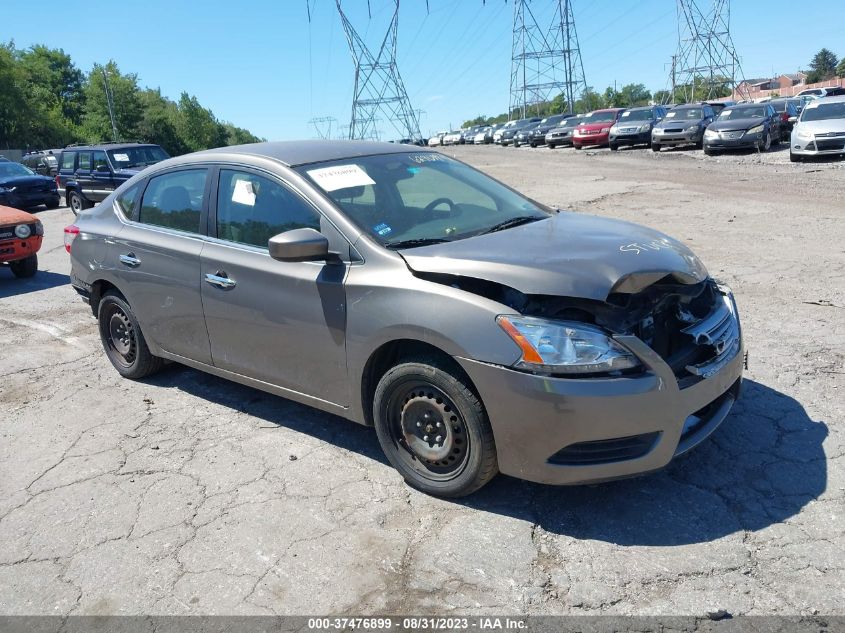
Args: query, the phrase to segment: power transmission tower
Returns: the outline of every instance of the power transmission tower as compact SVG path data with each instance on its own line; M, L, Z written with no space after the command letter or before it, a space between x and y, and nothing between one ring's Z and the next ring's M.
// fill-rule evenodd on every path
M308 123L313 126L317 134L320 139L332 139L332 127L338 120L334 117L328 116L326 117L316 117L309 120Z
M554 0L554 13L550 26L545 29L541 27L529 0L514 0L512 63L509 114L519 113L520 117L525 117L533 105L539 110L540 104L550 100L562 92L566 100L568 111L573 112L576 101L587 89L585 76L572 8L572 0Z
M370 139L379 137L379 132L376 128L377 114L382 113L402 138L421 139L418 116L412 106L399 72L396 59L399 0L394 0L395 5L388 29L376 54L372 53L351 23L342 9L340 0L335 0L355 66L355 81L349 139Z
M730 0L677 0L678 26L678 47L673 66L675 75L673 99L679 97L687 102L724 96L718 92L728 85L735 92L738 87L737 78L743 78L741 66L730 34Z

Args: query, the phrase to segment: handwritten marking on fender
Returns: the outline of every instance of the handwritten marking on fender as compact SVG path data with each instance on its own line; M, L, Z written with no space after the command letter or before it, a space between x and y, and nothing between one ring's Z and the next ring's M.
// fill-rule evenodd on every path
M677 248L667 240L653 240L653 241L642 243L633 243L620 246L619 250L623 252L630 252L638 255L645 251L659 251L665 249L673 250L673 251L678 252Z

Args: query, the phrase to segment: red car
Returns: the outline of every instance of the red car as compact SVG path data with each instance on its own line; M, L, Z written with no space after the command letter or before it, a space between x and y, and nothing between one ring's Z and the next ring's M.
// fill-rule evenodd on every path
M609 134L611 126L617 121L625 110L624 108L612 108L608 109L596 110L587 115L576 128L573 134L573 146L579 150L586 146L609 146Z
M21 278L32 277L37 272L38 264L37 253L41 247L43 237L43 225L34 215L20 210L0 205L0 265L8 265L15 276Z

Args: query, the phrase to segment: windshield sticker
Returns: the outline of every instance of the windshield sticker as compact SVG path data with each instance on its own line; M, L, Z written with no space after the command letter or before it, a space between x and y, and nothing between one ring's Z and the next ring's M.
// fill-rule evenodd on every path
M391 233L393 229L389 225L385 223L381 223L373 227L373 229L377 234L381 236L385 236Z
M623 112L621 116L623 118L629 117L631 113L630 111L625 111L627 112Z
M666 118L673 118L676 116L676 112L673 112L671 111L666 114Z
M328 192L336 190L369 185L375 185L375 181L370 178L365 171L355 164L351 164L310 170L306 173L323 189Z
M421 164L427 162L446 161L445 157L437 153L433 152L432 153L422 154L418 154L410 155L409 158L412 161Z
M255 205L256 194L255 194L252 181L244 179L237 179L235 182L235 186L232 195L232 202L244 205L251 206Z
M129 162L129 158L128 154L120 153L116 153L112 156L114 156L114 160L118 162Z

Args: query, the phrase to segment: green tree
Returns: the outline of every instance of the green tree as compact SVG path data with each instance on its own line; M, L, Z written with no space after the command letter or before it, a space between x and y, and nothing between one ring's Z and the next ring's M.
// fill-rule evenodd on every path
M602 96L595 92L592 87L588 86L576 102L575 113L585 113L603 107L603 101Z
M106 93L106 76L112 97L118 140L134 140L138 133L138 127L143 115L142 105L139 96L137 74L122 74L114 61L109 61L104 67L96 63L90 72L84 89L85 102L81 134L83 138L89 142L99 142L110 139L113 135Z
M70 57L61 49L51 49L43 45L34 45L29 49L18 54L18 58L27 77L33 95L42 101L46 101L49 107L59 106L62 116L75 126L81 122L84 99L83 89L84 75L73 63Z
M807 76L807 83L814 83L826 80L835 76L837 65L837 57L833 52L826 48L822 48L813 58L810 64Z
M839 62L836 68L836 76L840 78L845 78L845 56Z
M602 97L603 106L608 108L619 107L623 107L628 104L623 101L623 96L620 92L609 86L606 89Z
M620 91L622 99L623 105L627 107L641 106L648 105L652 98L652 94L643 84L639 83L633 84L624 85Z
M665 90L660 90L653 93L652 100L657 104L665 104L671 102L672 98L671 91Z
M188 153L189 149L180 135L178 128L179 112L175 103L161 95L160 89L144 89L137 95L142 109L142 115L137 127L137 138L143 141L160 145L172 156Z
M32 125L32 114L27 93L25 89L26 81L26 76L17 61L14 46L12 42L0 45L0 147L6 148L23 147L27 131Z
M202 107L195 96L190 96L184 91L179 98L178 109L177 129L182 140L190 151L197 151L208 148L226 145L226 135L225 131L215 118L211 110Z

